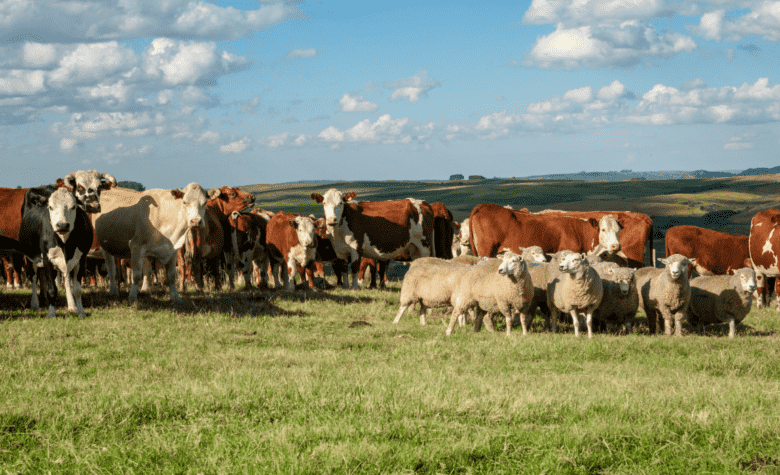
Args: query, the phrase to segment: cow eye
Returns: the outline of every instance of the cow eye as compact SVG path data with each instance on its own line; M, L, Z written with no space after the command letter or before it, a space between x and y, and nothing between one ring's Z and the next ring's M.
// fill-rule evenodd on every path
M78 191L84 192L82 191L84 191L84 187L82 186L78 186Z
M229 195L234 198L238 195L234 192L233 192Z

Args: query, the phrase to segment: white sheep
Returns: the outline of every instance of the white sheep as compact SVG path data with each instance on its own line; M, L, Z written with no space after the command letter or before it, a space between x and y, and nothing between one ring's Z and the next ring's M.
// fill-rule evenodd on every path
M545 321L544 328L550 330L550 313L547 301L547 287L554 269L551 263L528 262L527 267L534 289L534 294L528 312L531 319L536 315L537 309L543 316Z
M756 273L752 268L746 267L734 271L734 275L702 276L696 277L690 281L691 294L688 315L688 321L692 326L698 327L702 333L704 324L728 322L729 326L729 338L735 337L736 324L741 322L751 310L753 292L756 288Z
M465 313L468 309L477 307L488 313L487 327L492 330L493 326L490 314L498 310L504 315L506 322L506 334L510 336L513 312L519 312L524 335L527 334L529 322L528 309L533 296L533 286L524 261L520 255L510 252L504 252L501 259L482 261L478 264L470 267L460 276L460 280L452 295L453 311L446 333L448 336L452 333L456 319L465 319ZM478 314L475 320L475 331L479 330L483 318Z
M580 323L579 316L584 315L589 338L592 338L592 323L593 313L600 303L603 296L603 287L601 279L595 269L590 266L584 254L576 253L563 253L560 258L560 262L558 266L560 273L552 278L552 280L548 285L548 305L552 318L552 331L557 333L557 324L559 311L572 315L575 336L579 336Z
M432 308L451 306L451 296L465 271L473 267L472 265L454 263L441 259L436 260L442 262L415 263L427 258L414 260L403 280L400 297L400 308L393 322L396 325L408 307L412 306L416 303L420 303L420 325L426 325L426 315L430 313ZM465 325L465 315L461 322L461 326Z
M635 273L636 284L639 294L639 304L644 310L647 316L650 334L656 333L656 326L658 318L663 317L665 331L665 335L671 335L673 326L675 326L675 336L682 336L682 320L685 316L689 305L690 297L690 286L688 278L689 264L695 263L695 259L690 259L680 254L674 254L664 259L659 257L658 261L664 264L665 268L646 267L638 269Z
M547 257L542 247L540 246L529 246L527 247L520 247L518 248L522 257L527 264L533 262L542 263L547 262Z
M594 319L602 323L624 325L628 334L632 334L633 324L639 304L639 298L634 275L635 270L624 267L620 267L613 263L602 263L610 266L600 265L594 267L602 267L604 273L599 272L602 282L604 291L601 303L594 314Z

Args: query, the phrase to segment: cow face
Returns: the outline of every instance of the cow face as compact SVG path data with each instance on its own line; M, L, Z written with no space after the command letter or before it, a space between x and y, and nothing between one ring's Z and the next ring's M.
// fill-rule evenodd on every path
M298 242L301 246L308 248L312 248L316 246L316 228L314 220L309 217L302 216L298 216L291 220L290 219L290 224L296 231Z
M523 257L510 251L505 251L502 256L502 262L498 269L498 273L502 275L519 277L521 275L526 271L526 265Z
M78 204L76 198L67 190L63 188L59 188L52 193L48 200L48 206L50 222L53 230L64 243L68 238L75 226Z
M667 271L670 277L675 280L681 277L681 275L688 276L688 266L691 264L695 264L696 259L690 259L680 254L674 254L665 259L659 257L658 261L664 264Z
M206 228L205 206L208 200L208 196L202 187L196 183L191 183L178 194L174 193L176 197L181 196L182 206L180 213L180 217L185 220L189 228Z
M117 185L116 179L112 175L105 173L100 173L95 170L89 171L77 171L66 176L63 180L64 186L73 193L80 207L89 213L99 213L101 210L99 199L101 191Z
M619 237L620 225L613 215L609 214L604 216L598 221L599 235L599 244L609 252L613 254L618 252L621 248Z
M357 196L353 191L345 195L336 189L331 188L324 195L313 194L312 198L319 203L323 204L326 225L329 229L339 225L341 221L344 209L345 203Z
M612 270L612 278L618 285L622 296L628 295L631 289L634 285L634 270L628 268L622 267L618 267Z
M234 211L241 211L252 207L255 201L255 196L252 194L235 187L224 186L218 189L210 190L209 196L213 203L217 205L226 215L230 215Z
M752 268L747 267L740 269L734 271L734 274L738 276L740 282L741 290L745 292L751 292L755 291L757 287L756 274Z

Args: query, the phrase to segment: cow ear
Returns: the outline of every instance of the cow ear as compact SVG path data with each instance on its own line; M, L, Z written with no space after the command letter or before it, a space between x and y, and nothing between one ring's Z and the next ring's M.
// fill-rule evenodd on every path
M184 195L183 191L179 189L171 189L170 191L172 195L175 199L182 199Z
M727 273L729 274L727 275L734 275L735 273L735 269L728 269Z
M221 197L222 193L221 189L217 188L215 188L210 190L207 194L209 199L214 199L220 197Z
M296 229L298 228L298 224L296 220L294 219L293 219L289 221L291 226Z
M773 224L777 224L780 223L780 215L775 215L771 217L771 221Z
M451 225L452 228L457 231L458 230L460 230L461 226L461 224L457 222L452 222Z
M523 212L526 213L530 212L528 210L528 208L523 208L517 211Z
M592 226L598 228L599 226L599 221L594 218L589 218L588 221Z
M39 207L44 208L46 207L48 203L48 199L43 197L42 195L36 193L32 193L30 196L30 202L35 205Z
M59 178L56 180L56 186L59 187L66 187L65 179Z
M317 203L321 203L324 201L324 197L321 194L317 193L312 193L310 196L312 200L313 200Z
M230 216L234 221L238 221L239 217L240 217L240 213L237 211L233 211Z
M346 194L343 199L345 202L354 199L356 196L356 192L353 191Z

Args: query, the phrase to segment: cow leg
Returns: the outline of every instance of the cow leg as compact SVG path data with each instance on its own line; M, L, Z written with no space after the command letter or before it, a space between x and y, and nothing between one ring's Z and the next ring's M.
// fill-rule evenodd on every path
M285 289L289 291L295 291L295 278L298 273L298 267L296 262L292 256L289 256L286 265L286 275L283 280L285 283Z
M766 276L762 273L756 271L756 277L757 287L754 293L754 298L757 309L762 309L764 306L764 293L766 285Z
M385 260L378 261L378 271L379 275L378 279L379 279L378 287L381 291L386 289L387 273L389 265L389 261Z
M179 295L176 290L176 279L178 274L176 267L176 259L174 254L164 265L166 273L166 283L168 284L170 292L170 298L172 302L181 302L181 299Z
M361 258L358 256L353 259L348 268L348 275L350 275L352 280L352 284L351 288L354 290L360 290L360 283L358 279L358 274L360 262ZM347 284L346 277L344 283Z
M141 282L144 276L143 268L145 263L144 250L142 246L131 246L131 268L132 274L130 290L128 299L131 303L137 301L139 291L139 287L138 283Z
M109 285L110 287L109 294L114 296L118 296L118 286L117 282L118 278L118 265L117 259L104 251L103 252L109 280Z
M39 298L37 290L38 282L38 269L37 265L32 267L32 272L30 272L31 280L32 291L31 300L31 304L30 308L35 311L39 310L40 306Z
M228 285L229 289L234 289L234 278L235 268L232 253L224 252L224 261L226 266L226 270Z

